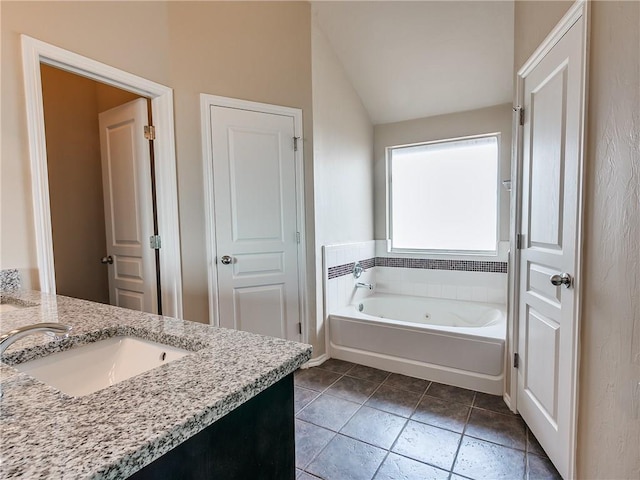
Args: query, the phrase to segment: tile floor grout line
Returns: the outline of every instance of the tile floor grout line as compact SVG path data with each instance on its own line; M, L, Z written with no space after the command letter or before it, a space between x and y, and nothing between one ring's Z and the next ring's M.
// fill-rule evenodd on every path
M375 383L374 381L370 380L364 378L351 375L349 375L345 373L344 376L348 376L350 378L360 380L371 383ZM381 381L378 387L380 386L388 379L391 374L391 372L387 372L387 376ZM370 367L368 368L372 368L374 367Z
M469 437L498 446L525 453L525 457L528 453L527 448L529 439L528 438L528 427L525 422L525 448L521 449L506 445L490 440L485 439L471 434L467 434ZM466 427L474 408L492 413L501 415L512 418L516 418L520 415L513 416L504 414L492 410L474 406L477 397L477 393L483 393L481 392L475 392L473 401L470 409L469 416L465 425L464 432L466 432Z
M429 381L429 383L420 397L418 401L414 407L409 418L411 419L413 416L418 406L422 402L428 391L433 384L434 383L433 381Z
M380 387L390 375L390 372L385 379L385 380L381 381L378 386L356 410L342 426L337 433L349 438L359 441L362 441L360 440L341 433L341 431L365 405L366 401L368 401L371 397ZM362 442L373 446L377 448L383 448L376 445L371 444L365 441ZM341 398L345 401L347 399ZM356 377L349 377L352 378L358 378ZM351 402L354 403L359 403L357 402ZM359 380L364 380L363 378ZM339 396L335 398L340 398ZM332 394L327 394L330 395ZM367 407L370 408L372 407Z
M318 477L315 474L306 470L315 460L328 446L338 434L338 433L332 431L334 434L325 445L325 446L318 451L306 464L301 470L312 475Z
M357 410L341 428L337 433L346 437L386 451L385 457L376 470L371 478L373 479L390 453L398 454L392 451L393 446L395 445L415 410L424 396L432 382L430 380L425 390L416 404L413 408L409 417L407 417L366 405L366 402L373 397L377 391L381 388L392 374L394 372L389 372L385 379L381 381L375 389L360 406ZM342 432L342 430L349 422L363 407L365 407L403 419L404 422L400 431L388 449L361 439L354 437ZM400 388L395 389L410 392L412 391ZM357 378L361 380L365 380L358 377L349 377L352 378ZM404 457L414 460L409 457Z
M375 383L370 381L363 379L359 377L353 377L349 376L345 373L325 390L323 394L325 393L330 396L351 402L360 405L354 414L362 408L365 404L375 393L382 385L386 379L390 376L390 372L380 383L365 400L363 403L361 403L341 397L337 395L328 392L328 390L340 380L346 376L359 380L366 381L364 382ZM353 417L353 414L347 422ZM352 366L349 370L353 369Z
M481 407L473 405L472 408L492 413L511 418L516 418L520 417L520 415L514 414L507 414L493 410L489 408ZM483 392L478 392L481 393Z
M413 418L421 403L427 398L432 397L428 392L435 382L426 380L427 385L410 411L407 417L375 406L367 405L374 395L384 386L399 393L413 391L401 386L391 386L386 383L394 373L387 371L383 379L378 382L348 374L359 364L353 364L343 373L335 372L328 370L320 369L338 376L335 380L322 390L318 391L305 386L297 385L302 389L314 392L315 396L302 408L296 414L296 420L299 414L322 395L338 398L356 405L356 409L337 431L300 418L300 421L328 430L332 435L327 443L304 467L299 470L315 477L315 474L306 470L327 448L339 435L356 442L378 449L384 456L373 473L371 479L375 478L392 453L406 459L430 466L449 475L449 480L455 475L460 475L453 470L460 454L464 436L524 454L524 479L528 479L530 472L529 460L533 457L548 461L548 457L529 451L532 444L530 435L532 434L525 422L525 440L524 448L520 449L467 434L471 416L474 410L491 414L498 414L498 418L521 418L520 416L491 409L479 405L479 396L482 392L473 391L473 396L469 404L462 403L469 408L463 427L462 432L458 432L417 420ZM393 451L410 420L419 423L460 435L460 439L454 455L450 470ZM342 432L346 426L364 407L403 419L399 432L388 449ZM355 401L329 393L328 390L345 377L371 383L377 383L374 389L361 401ZM432 398L439 400L446 400L439 397Z
M389 456L391 452L390 450L387 450L385 456L382 461L378 466L371 478L371 480L374 480L376 476L380 470L382 466Z
M306 468L324 451L335 438L337 435L341 435L340 431L355 415L364 405L364 403L359 406L340 428L338 431L335 431L326 427L314 424L311 422L306 422L315 425L319 427L324 428L332 432L334 432L334 436L327 443L309 462L305 467L304 471L313 475L311 472L307 472ZM324 390L321 394L322 394L341 379L345 377L347 373L343 374ZM354 440L358 441L358 439L354 439L351 437L346 436L348 435L342 435L348 438L352 438ZM341 397L336 397L332 395L327 393L327 395L332 396L335 398L339 398ZM349 370L353 369L356 365L354 364ZM340 399L348 401L347 399L342 398ZM305 420L299 419L303 422ZM374 445L377 448L381 448ZM356 402L350 402L353 403L358 403ZM349 378L354 378L353 376ZM380 385L383 383L381 381ZM309 404L313 402L309 402ZM319 395L316 399L320 396Z
M398 435L394 441L389 449L386 449L363 440L350 436L346 434L342 433L342 430L365 405L368 400L378 391L387 379L391 376L391 372L387 372L387 374L385 377L364 401L342 426L329 441L312 459L306 466L308 466L328 447L329 443L334 440L337 435L341 435L347 438L349 438L355 441L359 441L363 443L380 449L386 451L385 456L382 461L378 466L371 479L375 478L375 476L388 456L391 452L391 448L395 445L401 433L404 429L409 419L398 415L394 415L400 418L404 418L405 421ZM355 363L354 365L338 379L325 390L327 390L341 379L347 376L347 372L351 370L355 367ZM327 395L333 396L336 398L340 398L345 401L346 399L332 395L328 392ZM361 380L368 381L359 377L355 377L349 376L349 378L355 378ZM385 412L381 410L375 409L384 413L392 414L389 412ZM351 403L357 403L356 401ZM369 408L374 408L372 407L366 407ZM430 381L429 385L432 383ZM334 431L329 429L327 430Z
M306 474L310 476L314 479L323 480L322 478L305 470L301 468L296 467L296 470ZM295 480L297 480L298 473L296 471L296 475Z
M391 414L401 418L410 419L417 407L424 397L426 393L420 394L419 400L413 408L408 416L401 415L397 413L382 409L382 408L366 404L380 388L384 386L393 390L397 390L402 392L413 393L418 393L411 390L397 387L393 387L384 384L386 379L371 393L367 400L361 405L385 413ZM327 394L333 397L337 398L346 399L327 392ZM433 382L426 380L429 384L426 388L427 389ZM357 403L350 400L346 400L353 403ZM437 398L436 396L431 398ZM355 377L349 377L352 378L357 378ZM387 378L388 379L390 375Z
M325 446L316 453L305 465L301 470L313 476L315 476L313 473L306 470L317 457L322 453L338 434L339 433L324 426L317 425L312 422L309 422L302 419L298 418L298 414L301 412L322 395L329 388L342 378L344 377L344 374L340 374L336 372L330 372L339 375L337 379L323 390L319 392L317 396L303 407L299 412L294 415L294 420L297 419L301 421L320 428L323 428L333 433L333 435L325 445ZM350 369L354 367L352 366Z
M469 421L473 410L473 406L475 402L477 392L474 391L473 398L470 405L466 420L461 433L460 434L460 438L458 446L456 450L450 470L451 476L454 474L458 475L454 470L455 465L458 457Z
M316 396L310 400L307 404L298 411L294 413L294 418L297 419L299 414L318 398L322 393L313 390L309 390L315 392ZM294 410L295 408L295 397L294 399ZM294 391L294 396L295 394L295 389ZM308 422L306 423L310 423L312 422Z
M311 425L315 427L321 428L330 432L334 434L336 434L340 433L340 432L331 428L314 423L311 421L299 418L295 418L301 422Z
M494 441L478 437L474 435L468 434L464 434L475 440L478 440L482 442L487 443L512 450L522 453L527 453L525 450L498 443ZM543 458L545 457L540 457Z
M439 425L436 425L427 421L416 419L412 417L410 419L415 422L444 430L460 435L462 435L461 431L454 430L450 428ZM472 412L472 408L476 408L470 405L458 402L449 402L468 408L470 410L465 421L465 427ZM522 450L511 447L506 446L495 442L471 435L470 436L477 439L520 451ZM445 400L441 398L432 396L427 393L421 398L419 403L427 397L433 399L444 402ZM465 429L463 425L463 432Z
M418 463L432 467L438 470L441 470L442 472L451 474L452 472L441 467L433 463L430 463L426 461L416 459L416 458L408 456L409 455L397 452L390 450L389 449L389 453L393 453L393 454L404 458L412 461Z
M393 449L396 445L401 436L408 424L416 410L418 406L422 401L428 390L433 382L429 380L429 383L420 397L418 401L414 406L410 415L406 419L404 424L398 435L394 441L388 451L401 455L393 451ZM419 461L415 459L411 458L413 461ZM404 458L410 458L409 456ZM425 463L424 461L420 463Z

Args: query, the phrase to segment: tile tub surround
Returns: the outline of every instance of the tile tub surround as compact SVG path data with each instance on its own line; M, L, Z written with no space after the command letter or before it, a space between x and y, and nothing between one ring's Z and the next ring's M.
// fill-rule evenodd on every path
M501 397L481 393L392 373L338 360L332 359L317 367L295 373L296 427L296 463L299 479L343 480L348 479L370 480L411 479L471 479L480 480L509 479L561 479L521 418L509 411Z
M326 312L329 313L371 293L360 290L354 290L355 281L351 275L356 261L361 263L367 269L364 282L375 284L375 291L381 293L419 296L491 303L506 304L507 298L508 263L506 262L508 246L508 242L500 242L498 256L461 259L447 257L441 258L422 258L408 254L398 254L386 252L386 241L371 241L351 244L324 246Z
M38 306L3 313L0 318L3 331L37 322L57 322L73 325L72 337L62 343L44 335L25 337L7 349L3 358L7 363L18 362L115 334L129 333L143 338L197 351L178 360L89 395L75 398L66 395L4 364L0 364L3 396L0 400L0 478L123 478L130 475L297 369L310 358L312 348L308 345L128 310L60 296L20 291L12 294L18 299Z
M371 295L373 291L356 287L356 282L375 283L375 241L366 241L354 243L323 246L323 287L324 297L323 322L327 321L329 312ZM352 273L355 262L360 262L365 270L359 279L355 279Z

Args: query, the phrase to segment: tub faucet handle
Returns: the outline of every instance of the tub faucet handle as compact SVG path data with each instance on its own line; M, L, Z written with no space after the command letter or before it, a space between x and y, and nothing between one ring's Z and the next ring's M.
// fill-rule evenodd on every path
M362 274L362 273L366 271L366 269L362 266L360 262L355 262L354 266L352 271L354 278L359 279Z
M371 290L373 290L374 286L373 284L367 283L360 282L356 283L356 285L357 288L365 288Z

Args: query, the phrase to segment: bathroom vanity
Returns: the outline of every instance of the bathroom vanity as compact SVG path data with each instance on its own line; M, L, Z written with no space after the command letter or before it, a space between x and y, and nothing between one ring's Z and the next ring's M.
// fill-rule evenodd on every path
M2 396L0 400L0 478L103 478L107 479L196 478L260 478L291 479L295 477L294 450L293 372L311 357L311 347L304 344L123 309L65 297L22 291L3 295L3 302L16 306L0 313L2 332L33 323L56 322L73 326L69 338L61 340L40 333L20 339L5 351L0 369ZM37 365L40 360L61 351L76 353L89 344L89 350L112 343L115 337L128 337L159 345L160 351L150 350L153 361L162 364L105 388L73 394L52 386L66 373L40 377L37 369L18 371L16 366ZM131 365L147 362L134 356L115 362L109 374L115 378L119 373L120 363ZM186 353L172 358L161 350L162 344ZM75 382L82 382L81 377L73 377ZM50 362L58 366L54 356ZM100 377L100 371L90 376Z

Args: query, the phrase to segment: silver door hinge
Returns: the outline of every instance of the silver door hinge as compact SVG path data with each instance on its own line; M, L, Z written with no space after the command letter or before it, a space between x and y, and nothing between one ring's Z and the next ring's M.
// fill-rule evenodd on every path
M520 250L521 249L523 248L523 234L519 234L521 233L517 234L516 235L515 241L516 245L516 249Z
M514 353L513 363L513 367L517 369L519 368L519 355L518 353Z
M525 122L525 109L522 107L518 105L519 106L513 107L514 112L518 113L519 116L518 121L520 126L523 126Z
M296 232L296 241L299 245L301 241L301 237L300 232Z
M150 140L155 140L156 138L155 127L150 125L148 125L144 127L144 135L145 139Z
M294 145L294 151L298 151L298 139L299 141L300 137L295 137L294 135L293 139Z
M298 330L299 334L302 334L302 324L300 323L298 323Z
M161 239L160 235L153 235L149 237L150 248L155 249L157 249L156 250L161 248Z

